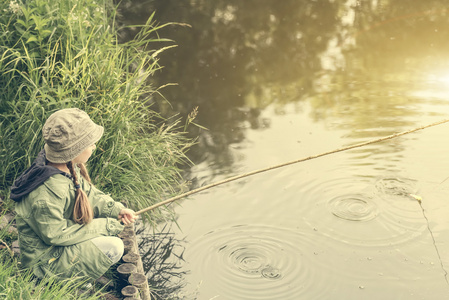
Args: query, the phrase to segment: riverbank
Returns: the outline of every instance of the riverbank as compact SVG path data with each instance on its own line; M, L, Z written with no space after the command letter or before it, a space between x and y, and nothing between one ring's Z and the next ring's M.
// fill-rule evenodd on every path
M55 0L50 7L47 1L29 1L24 4L16 0L0 0L0 74L0 191L0 216L10 216L15 204L9 198L9 189L15 178L29 166L43 146L41 128L48 116L60 108L77 107L87 112L95 122L105 127L105 132L89 162L88 169L95 186L137 211L178 193L183 183L179 167L188 161L185 153L192 143L185 135L185 122L174 118L167 120L161 117L152 107L155 97L161 97L160 90L152 85L152 75L161 68L156 57L162 50L157 48L158 36L156 31L166 25L160 25L151 17L134 39L119 43L118 33L120 28L117 18L117 9L111 0ZM59 283L51 278L44 282L34 283L30 274L20 271L18 259L14 252L13 242L17 239L17 233L8 231L14 220L8 220L6 228L0 231L1 249L0 289L7 299L18 299L23 294L29 294L31 299L44 295L58 299L67 299L79 285L75 279L69 282ZM170 208L163 208L141 216L144 222L155 223L171 214ZM99 298L91 295L87 299Z

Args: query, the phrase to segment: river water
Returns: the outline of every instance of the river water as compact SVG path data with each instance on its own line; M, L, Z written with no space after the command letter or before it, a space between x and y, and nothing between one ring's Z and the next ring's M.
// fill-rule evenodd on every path
M332 0L227 0L160 0L129 2L124 14L133 23L143 22L153 10L157 21L186 23L191 26L172 25L160 31L161 36L175 40L160 45L179 45L162 53L160 63L164 68L155 75L155 84L177 83L161 90L171 104L160 99L156 104L166 116L178 112L184 117L198 105L197 123L209 129L190 128L200 139L189 155L196 164L185 173L193 188L243 173L314 155L432 123L449 117L449 5L448 1L396 0ZM449 299L449 144L448 140L449 124L443 124L383 142L310 160L236 181L193 195L176 205L176 224L162 224L155 234L143 231L141 245L150 282L161 299L413 299Z

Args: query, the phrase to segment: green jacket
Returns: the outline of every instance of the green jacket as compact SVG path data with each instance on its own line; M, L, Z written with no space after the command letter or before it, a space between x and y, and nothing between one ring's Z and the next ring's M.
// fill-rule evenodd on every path
M69 278L75 275L88 276L95 280L106 272L112 264L111 260L89 240L101 236L114 236L121 232L124 227L117 219L119 212L124 206L79 177L81 182L81 187L87 194L94 211L94 218L88 225L81 225L71 221L75 196L75 189L72 180L61 174L56 174L51 177L16 204L16 221L19 234L19 240L21 256L21 263L24 268L32 268L35 275L40 278L49 275L56 275L61 278Z

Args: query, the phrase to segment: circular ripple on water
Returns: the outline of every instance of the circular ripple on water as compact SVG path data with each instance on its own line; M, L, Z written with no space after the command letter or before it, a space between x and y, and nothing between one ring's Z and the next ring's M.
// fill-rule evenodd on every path
M413 194L417 192L416 183L414 180L402 178L394 177L390 177L386 178L382 178L377 181L375 185L380 194L387 195L405 197L409 197L409 194Z
M193 241L185 253L186 260L194 268L190 272L204 282L199 290L212 297L218 295L227 299L318 299L322 296L328 294L332 286L326 278L326 268L329 268L330 264L324 264L316 254L316 249L317 238L286 229L259 225L243 225L215 230Z
M328 204L329 208L333 215L345 220L352 221L368 221L375 218L378 213L377 206L373 200L365 195L361 194L351 194L349 195L337 196L329 201Z
M412 200L409 194L415 193L417 189L413 180L394 178L381 179L374 183L371 179L346 177L348 178L333 178L326 180L321 179L309 182L302 193L304 197L302 200L306 209L304 220L312 227L326 236L345 243L363 246L383 246L394 245L408 242L422 236L427 232L426 222L422 214L421 208L416 200ZM361 221L356 224L352 221Z

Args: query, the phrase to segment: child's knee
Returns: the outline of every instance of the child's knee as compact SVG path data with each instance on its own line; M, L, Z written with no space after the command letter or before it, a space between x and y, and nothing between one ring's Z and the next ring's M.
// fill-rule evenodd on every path
M120 260L124 253L124 246L123 242L120 238L116 237L106 236L104 237L99 237L92 240L93 243L111 260L113 264L117 263Z
M110 250L105 253L112 261L113 263L117 263L120 260L124 253L124 246L123 242L120 238L114 237L114 241L111 243L111 247Z

